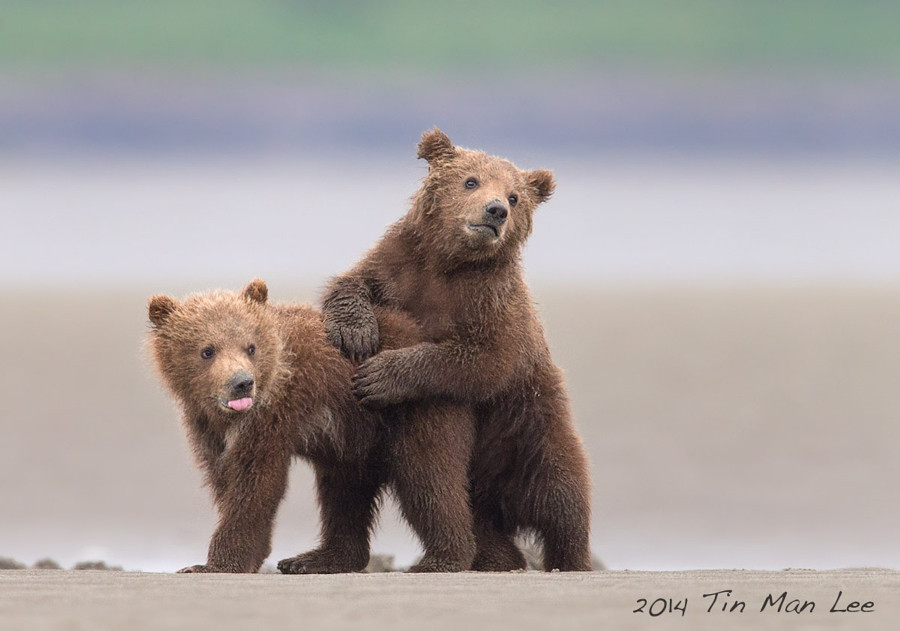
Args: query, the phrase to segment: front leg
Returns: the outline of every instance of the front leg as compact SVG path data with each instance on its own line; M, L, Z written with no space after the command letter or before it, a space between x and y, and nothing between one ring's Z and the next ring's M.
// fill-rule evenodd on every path
M372 294L365 280L356 276L342 276L332 282L322 304L326 334L333 345L338 348L349 358L355 361L362 361L376 354L379 343L379 328L374 310Z
M411 358L408 349L384 350L361 364L352 378L351 383L353 392L363 406L372 409L378 409L419 398L417 378L410 371Z
M352 380L352 390L363 406L373 409L434 397L445 397L459 401L476 402L484 400L506 387L516 375L523 376L524 366L514 349L500 344L481 344L453 339L438 343L423 342L407 348L382 351L359 366Z
M377 507L377 500L383 481L383 472L372 463L362 471L351 465L337 466L316 465L317 492L320 509L322 533L320 546L314 550L278 562L278 569L285 574L325 574L355 572L363 571L369 562L369 538Z
M203 414L191 417L185 417L183 421L188 433L188 439L193 451L195 459L203 474L205 483L211 490L214 502L217 506L224 494L226 487L226 482L222 476L218 465L225 449L225 444L222 434L213 429L208 419Z
M262 428L245 428L243 434L225 451L216 467L216 477L223 481L217 500L219 524L211 539L206 564L183 568L182 573L207 573L211 572L244 573L256 573L271 551L271 539L275 515L286 490L291 453L286 449L288 442L284 437L266 433Z

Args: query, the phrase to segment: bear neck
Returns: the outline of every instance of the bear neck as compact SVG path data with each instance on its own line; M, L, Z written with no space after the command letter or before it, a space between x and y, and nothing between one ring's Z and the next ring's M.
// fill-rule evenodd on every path
M267 412L267 406L265 402L256 403L248 410L238 413L232 413L222 410L217 410L213 412L208 409L192 404L183 404L184 419L188 422L208 430L214 431L218 434L224 434L230 427L241 424L245 420L256 417Z

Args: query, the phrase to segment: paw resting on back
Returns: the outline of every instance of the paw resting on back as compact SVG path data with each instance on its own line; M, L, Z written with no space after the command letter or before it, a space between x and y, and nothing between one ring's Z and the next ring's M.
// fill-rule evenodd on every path
M354 361L361 362L372 356L377 352L379 341L379 332L377 322L347 324L332 318L325 318L325 325L326 332L331 343L342 351L344 355Z
M413 393L406 387L399 364L399 351L388 350L366 360L358 368L351 381L352 389L354 394L362 405L371 409L378 409L404 402L415 397Z

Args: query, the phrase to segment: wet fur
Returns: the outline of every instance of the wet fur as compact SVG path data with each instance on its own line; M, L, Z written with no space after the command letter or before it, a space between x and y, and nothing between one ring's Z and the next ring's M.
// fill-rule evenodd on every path
M322 300L326 327L331 342L355 359L369 358L383 333L374 318L378 308L397 308L412 318L421 330L422 342L407 348L384 350L364 361L354 376L354 391L364 405L374 409L395 405L415 418L412 408L425 402L462 406L475 414L474 452L467 474L474 517L462 511L451 515L462 524L473 518L477 546L473 569L498 571L525 568L525 560L512 538L519 530L534 532L543 542L545 569L590 571L589 533L590 519L588 460L572 419L561 372L554 364L520 266L521 249L531 232L534 209L551 195L555 184L549 170L521 171L508 161L479 152L458 148L437 128L423 136L418 155L429 162L429 171L406 216L393 225L371 251L349 272L332 280ZM487 203L504 199L510 212L495 241L467 228L482 216ZM474 430L466 425L469 416L458 414L458 424L431 428L424 417L414 420L441 437L434 444L450 442L455 432L466 436ZM435 461L441 450L418 454L421 462ZM464 184L467 178L476 177L479 186L470 190ZM518 196L514 207L509 196ZM457 479L460 472L447 470Z
M429 553L416 570L466 570L474 552L471 521L462 527L462 534L442 531L444 506L422 491L430 485L451 485L447 492L469 508L463 480L439 478L441 462L423 463L417 458L418 452L435 450L430 433L421 431L422 427L458 424L467 409L427 403L397 411L389 421L357 404L349 383L355 367L327 339L321 313L307 306L268 304L266 284L256 279L242 292L210 292L190 296L182 303L166 296L154 296L147 307L152 326L148 344L161 378L181 406L189 440L220 514L205 564L183 568L183 572L257 572L271 551L271 535L276 512L286 490L288 471L293 455L309 460L315 469L322 530L320 547L278 563L284 573L326 573L362 571L369 560L369 538L380 495L390 485L413 526L426 517L434 522L434 538L422 541ZM380 348L398 348L418 341L416 327L409 317L388 308L374 311L381 335ZM226 409L218 394L234 370L248 370L256 381L253 406L241 413ZM472 435L457 431L443 458L468 463ZM462 548L465 567L439 561L461 556L455 548ZM217 349L214 359L202 359L201 350L209 344ZM252 356L246 351L251 342L256 347Z

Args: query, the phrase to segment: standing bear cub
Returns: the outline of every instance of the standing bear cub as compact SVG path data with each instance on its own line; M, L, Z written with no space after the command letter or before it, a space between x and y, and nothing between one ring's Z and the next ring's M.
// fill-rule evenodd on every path
M284 573L332 573L364 570L369 558L369 536L380 493L388 483L393 486L405 516L414 523L427 519L435 524L433 539L424 541L425 555L414 571L470 569L453 564L454 547L474 546L471 520L451 523L445 512L468 502L464 476L457 479L440 471L441 464L459 459L467 462L471 450L472 432L454 432L455 441L444 445L449 454L433 462L418 457L431 449L417 443L421 418L426 427L475 426L470 412L443 404L408 409L417 422L409 423L401 410L387 422L358 404L350 389L354 365L328 342L321 313L307 306L267 303L267 285L256 279L241 292L198 293L181 302L163 295L151 297L148 307L151 325L149 344L159 374L181 406L188 437L218 509L219 521L211 540L206 564L184 568L181 572L256 572L270 553L273 521L286 489L291 456L302 455L315 467L322 533L320 548L279 562ZM416 323L393 309L373 311L381 334L380 348L398 348L418 341ZM440 501L424 495L436 479L447 487Z
M396 406L417 415L409 408L427 401L464 405L476 415L476 437L468 473L476 544L473 569L498 571L525 568L525 559L512 539L519 529L537 534L543 544L545 570L586 571L591 569L589 546L589 479L587 457L571 419L568 399L559 369L554 364L520 267L521 250L531 232L533 212L555 189L551 171L523 171L504 159L456 147L438 128L423 135L417 155L427 161L430 169L406 216L399 220L353 269L331 281L323 300L326 330L333 344L353 359L364 360L353 378L354 393L369 408ZM386 332L377 318L378 308L399 308L419 325L423 341L410 347L378 351ZM433 455L422 458L438 458L447 451L439 446ZM464 435L470 430L462 422L456 430ZM453 429L443 428L447 441Z

